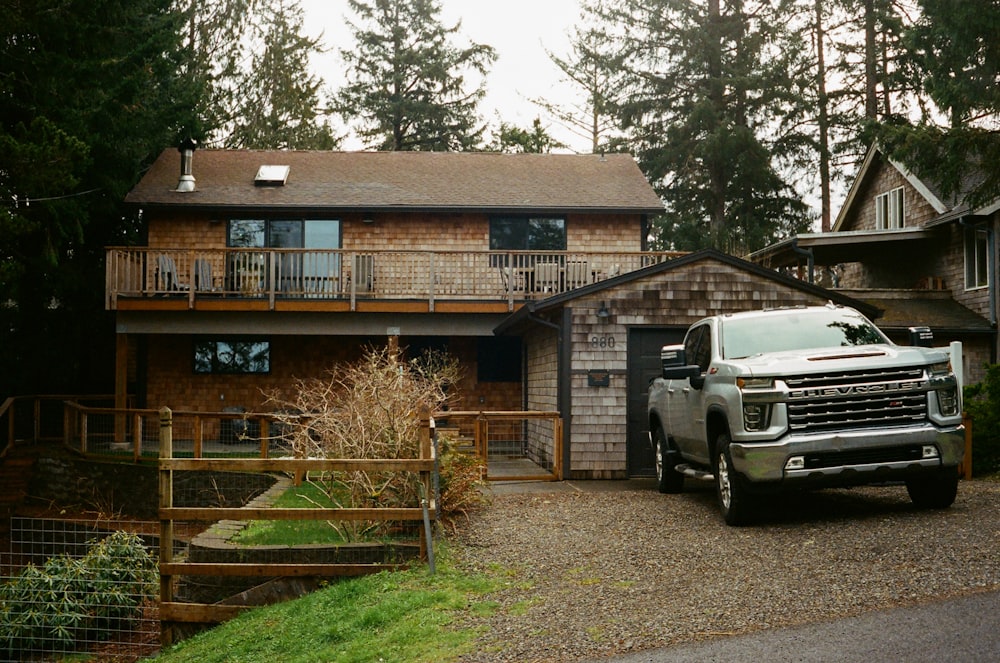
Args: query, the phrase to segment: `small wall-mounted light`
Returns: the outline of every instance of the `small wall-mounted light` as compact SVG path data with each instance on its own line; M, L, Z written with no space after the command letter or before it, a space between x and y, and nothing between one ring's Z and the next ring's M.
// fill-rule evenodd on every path
M374 223L374 219L372 214L370 213L366 213L363 215L362 222L365 224L370 224Z
M607 320L611 316L611 312L607 307L605 302L602 301L599 309L596 314L597 318L602 321Z

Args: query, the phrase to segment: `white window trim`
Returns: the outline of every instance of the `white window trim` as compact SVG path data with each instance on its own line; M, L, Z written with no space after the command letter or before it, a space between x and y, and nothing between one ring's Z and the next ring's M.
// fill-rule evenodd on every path
M990 238L988 230L984 228L967 228L964 237L964 265L965 287L966 291L978 290L988 288L993 277L990 267ZM980 236L986 244L982 258L985 262L985 282L980 284L977 280L977 275L981 273L979 262L980 254L978 247ZM974 264L970 264L970 257L974 260Z
M905 227L904 206L904 187L898 187L887 192L877 195L875 199L875 230L893 230Z

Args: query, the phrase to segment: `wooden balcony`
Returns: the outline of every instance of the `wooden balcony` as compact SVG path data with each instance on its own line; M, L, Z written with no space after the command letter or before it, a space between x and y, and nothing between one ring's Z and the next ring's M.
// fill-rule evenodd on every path
M677 257L677 252L633 252L629 253L485 251L365 251L289 249L236 249L200 250L137 248L108 248L106 266L106 306L112 310L283 310L431 312L466 311L511 312L527 301L549 297Z

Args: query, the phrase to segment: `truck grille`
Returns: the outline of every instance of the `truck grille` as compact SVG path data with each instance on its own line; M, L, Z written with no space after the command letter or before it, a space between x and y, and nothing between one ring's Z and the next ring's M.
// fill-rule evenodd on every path
M922 366L874 371L869 370L793 377L785 379L789 389L788 412L790 429L797 432L806 432L912 424L926 419L927 411L926 389L928 384Z

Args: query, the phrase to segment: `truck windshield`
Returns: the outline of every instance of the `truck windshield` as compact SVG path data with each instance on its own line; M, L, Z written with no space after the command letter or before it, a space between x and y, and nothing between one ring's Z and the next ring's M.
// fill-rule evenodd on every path
M838 309L808 309L799 311L782 311L780 315L766 315L739 317L724 320L721 330L724 359L738 359L771 352L831 347L841 347L888 343L887 338L869 321L855 312Z

